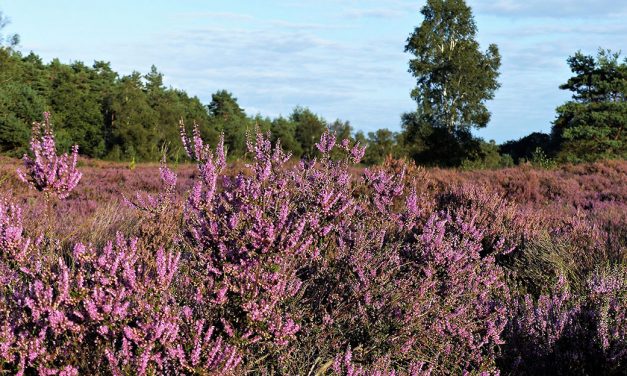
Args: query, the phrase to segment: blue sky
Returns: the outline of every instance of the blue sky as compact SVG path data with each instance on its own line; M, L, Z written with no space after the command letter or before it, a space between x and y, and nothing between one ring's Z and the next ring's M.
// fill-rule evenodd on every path
M113 0L98 2L71 0L44 1L0 0L0 10L12 20L6 31L21 34L21 50L37 52L46 61L58 56L63 62L80 60L90 64L95 60L109 60L114 69L124 74L137 70L145 74L154 63L165 76L165 84L182 89L208 103L213 92L222 89L231 90L248 113L271 116L286 115L297 105L307 106L328 120L349 120L356 129L368 132L381 128L400 130L400 113L415 110L415 104L408 95L415 81L407 71L408 55L403 52L406 37L422 20L419 11L426 1L388 0L315 0L217 1ZM565 59L578 50L594 54L599 46L616 50L627 47L627 0L469 0L478 28L478 39L484 50L490 42L498 44L503 60L500 80L502 86L488 106L494 116L487 128L477 132L480 136L500 142L521 137L534 131L549 131L557 107L570 96L557 88L571 76Z

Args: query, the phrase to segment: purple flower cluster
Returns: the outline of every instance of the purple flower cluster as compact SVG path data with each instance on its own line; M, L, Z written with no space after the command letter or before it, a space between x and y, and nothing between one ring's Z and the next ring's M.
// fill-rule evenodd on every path
M44 112L44 124L35 122L32 129L32 134L30 146L34 159L26 155L23 156L25 170L18 170L18 175L20 179L38 191L49 192L54 194L62 199L67 197L72 190L76 187L82 176L76 167L78 156L78 145L73 145L71 156L66 153L62 155L57 155L55 141L50 122L50 113Z
M26 238L23 234L22 212L19 206L10 203L5 200L0 200L0 250L5 254L10 255L18 261L23 261L25 257L30 244L30 239ZM7 274L3 273L2 278L6 278Z
M78 243L68 255L40 254L42 244L24 242L28 258L21 258L6 252L4 245L0 254L0 270L12 277L0 289L0 363L5 371L20 375L34 371L44 375L76 375L85 373L136 374L141 375L174 372L229 372L237 366L241 359L236 348L225 343L221 337L214 335L214 328L192 314L190 308L177 304L172 285L178 274L180 255L160 250L153 256L143 254L136 240L128 240L119 234L114 242L109 242L102 250ZM8 237L5 230L8 226L2 226L3 238Z
M511 319L504 333L506 344L503 360L505 369L515 373L535 374L545 372L549 369L561 374L569 374L583 372L593 374L620 374L624 369L627 352L627 270L623 267L601 269L589 277L582 295L573 294L568 287L565 278L561 276L553 292L534 299L529 294L511 303Z

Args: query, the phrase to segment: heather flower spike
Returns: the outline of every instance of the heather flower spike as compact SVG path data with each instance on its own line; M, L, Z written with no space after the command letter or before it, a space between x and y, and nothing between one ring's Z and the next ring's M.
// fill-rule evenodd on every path
M132 207L147 212L154 213L162 213L166 211L171 207L175 200L177 177L176 173L167 167L166 156L163 155L159 169L163 189L157 195L153 195L143 192L137 192L134 201L124 196L124 202Z
M50 114L44 111L44 123L33 122L32 134L30 145L34 158L24 155L23 159L25 170L17 169L18 177L33 188L39 191L53 193L62 199L67 197L72 190L76 187L82 176L81 172L77 170L76 166L78 157L78 145L73 145L71 154L57 155L56 146L55 141L50 122Z
M319 142L315 144L318 149L321 153L325 155L330 153L333 149L335 145L336 141L336 137L335 133L331 133L328 129L321 135L320 141Z
M182 118L179 122L179 126L181 141L187 156L201 164L215 157L215 164L220 169L226 165L226 152L224 148L224 134L220 134L220 138L215 150L215 156L214 154L209 146L204 144L204 141L202 140L199 127L197 123L193 123L192 138L190 139L185 128Z

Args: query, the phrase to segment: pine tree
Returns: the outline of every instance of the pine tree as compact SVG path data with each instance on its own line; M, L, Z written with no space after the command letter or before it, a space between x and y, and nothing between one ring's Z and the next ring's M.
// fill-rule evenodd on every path
M569 58L568 63L574 75L560 89L573 91L572 100L557 108L557 116L552 129L552 137L560 159L571 161L591 161L604 158L627 158L627 142L625 142L625 128L627 124L627 58L620 62L620 53L613 53L608 50L599 50L596 58L579 52Z

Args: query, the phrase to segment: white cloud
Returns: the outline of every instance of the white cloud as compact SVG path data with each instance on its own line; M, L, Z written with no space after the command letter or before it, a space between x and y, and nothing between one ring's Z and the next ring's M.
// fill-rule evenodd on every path
M376 9L353 9L345 11L343 14L349 18L364 18L368 17L375 18L395 18L406 15L405 13L397 9L381 8Z
M260 21L253 25L186 27L153 35L148 43L127 45L117 49L116 56L141 56L142 65L154 63L165 75L166 83L198 95L205 102L210 100L210 94L220 89L226 89L234 93L248 113L265 115L288 114L297 105L304 105L328 119L341 118L368 132L382 127L397 127L400 112L414 108L408 94L414 81L406 72L407 57L402 53L403 41L382 38L350 41L342 40L326 32L337 25L330 23L325 28L299 27L294 23L278 23L274 20ZM342 30L341 22L337 27Z
M224 20L234 20L238 21L247 20L252 20L255 18L252 15L229 12L206 12L177 12L172 15L173 18L180 19L200 19L217 20L215 19Z
M610 0L498 0L470 0L469 3L475 11L484 14L489 14L499 16L507 16L515 18L531 17L576 18L617 17L627 13L627 5L624 1Z

